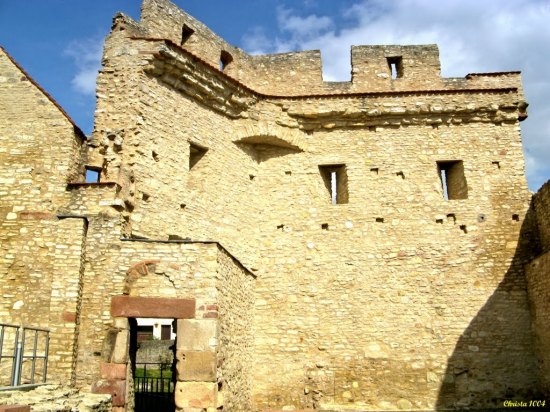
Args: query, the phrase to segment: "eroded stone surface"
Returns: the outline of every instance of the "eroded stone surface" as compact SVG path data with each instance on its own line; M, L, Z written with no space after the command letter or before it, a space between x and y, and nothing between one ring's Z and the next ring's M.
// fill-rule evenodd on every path
M12 405L16 404L29 405L32 411L41 412L111 412L112 406L110 396L106 395L83 393L75 389L61 386L62 385L45 385L32 390L18 391L0 391L0 405Z

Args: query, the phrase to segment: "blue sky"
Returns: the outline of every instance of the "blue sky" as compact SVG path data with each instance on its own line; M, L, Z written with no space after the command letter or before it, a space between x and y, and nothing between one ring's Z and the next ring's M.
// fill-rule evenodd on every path
M437 43L440 49L443 77L462 77L471 72L522 70L530 117L521 124L529 186L534 191L550 178L550 19L550 2L546 0L447 0L443 2L431 0L194 0L174 0L176 4L207 25L231 43L253 53L268 53L312 49L322 49L324 76L326 80L349 80L349 49L352 44L414 44ZM110 27L112 16L120 10L138 20L141 0L0 0L0 43L61 105L88 135L92 131L95 102L94 83L100 59L102 42Z

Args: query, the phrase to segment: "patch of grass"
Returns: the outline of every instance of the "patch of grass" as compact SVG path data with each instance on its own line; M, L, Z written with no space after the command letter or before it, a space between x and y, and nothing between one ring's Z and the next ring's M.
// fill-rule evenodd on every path
M166 378L171 379L172 377L172 373L170 369L166 369L162 370L162 377L161 374L161 370L159 369L153 369L147 368L146 371L146 375L145 373L145 369L143 368L136 368L134 377L139 378L147 377L150 378Z

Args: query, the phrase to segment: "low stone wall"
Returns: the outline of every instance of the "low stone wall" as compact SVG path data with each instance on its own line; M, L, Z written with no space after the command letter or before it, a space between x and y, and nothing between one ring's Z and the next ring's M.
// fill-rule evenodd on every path
M174 340L152 340L150 341L144 341L138 342L138 348L136 358L136 363L165 363L169 366L173 363L173 350L169 348L174 345Z
M0 405L13 405L18 404L31 406L31 411L36 412L112 412L111 396L85 393L81 393L76 389L65 387L61 385L44 385L31 390L0 391Z

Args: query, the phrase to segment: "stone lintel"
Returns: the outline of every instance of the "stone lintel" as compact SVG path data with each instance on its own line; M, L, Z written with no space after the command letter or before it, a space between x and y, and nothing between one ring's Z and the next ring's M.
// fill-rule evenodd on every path
M167 298L140 297L120 296L114 296L111 301L111 315L115 317L144 317L159 318L182 319L191 319L195 317L195 299Z

